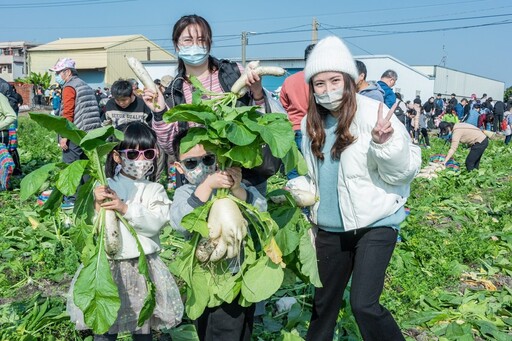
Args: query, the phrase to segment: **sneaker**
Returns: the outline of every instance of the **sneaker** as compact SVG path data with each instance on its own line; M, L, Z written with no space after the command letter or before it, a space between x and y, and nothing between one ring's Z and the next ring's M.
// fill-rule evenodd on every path
M427 149L431 149L431 146L426 146Z
M74 203L72 202L65 202L61 204L61 208L65 210L68 209L73 209L74 207Z

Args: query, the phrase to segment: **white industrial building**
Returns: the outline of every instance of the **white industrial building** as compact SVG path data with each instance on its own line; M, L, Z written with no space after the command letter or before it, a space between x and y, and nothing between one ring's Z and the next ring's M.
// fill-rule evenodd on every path
M402 94L403 100L412 100L419 95L423 102L434 93L435 78L427 76L427 75L399 60L391 56L385 55L376 55L374 56L358 56L354 58L361 61L366 65L368 74L367 75L367 81L378 81L383 73L388 69L394 70L398 74L398 79L393 89L394 91Z
M452 93L456 94L459 100L464 97L469 98L472 94L476 94L479 99L484 92L495 100L503 100L505 88L505 83L503 82L452 69L441 66L413 66L413 68L434 79L434 93L441 93L445 97L449 97Z

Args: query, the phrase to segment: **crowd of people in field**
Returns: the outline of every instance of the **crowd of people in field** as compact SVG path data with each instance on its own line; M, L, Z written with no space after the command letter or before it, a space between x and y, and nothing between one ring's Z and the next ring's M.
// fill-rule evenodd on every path
M458 100L454 93L449 100L438 94L424 101L420 98L406 99L392 90L399 76L394 70L385 70L377 83L366 80L367 70L363 62L355 60L341 39L331 36L305 48L305 69L286 78L277 97L271 96L262 86L260 75L249 70L246 85L250 89L237 104L257 106L263 115L279 106L288 116L295 134L295 140L308 166L307 181L320 199L305 211L314 227L314 242L322 288L316 288L307 340L331 340L347 283L352 278L350 301L353 314L364 340L405 340L391 313L378 302L384 286L385 272L395 246L400 225L406 217L405 206L411 183L421 166L421 145L429 149L432 132L439 130L438 136L452 141L444 162L449 162L460 142L472 146L465 163L468 171L477 168L488 143L487 131L505 135L505 144L510 142L512 121L511 104L476 95ZM185 232L180 219L195 208L204 205L218 188L230 189L235 196L266 211L267 175L237 167L217 170L215 156L201 144L184 153L179 148L180 141L192 127L202 128L198 124L187 122L166 123L162 117L167 110L183 103L191 103L194 89L190 77L195 77L207 90L218 93L227 92L244 71L243 65L211 56L212 30L205 19L196 15L188 15L179 19L173 27L172 40L177 52L178 73L155 81L159 90L140 89L135 79L119 79L109 88L93 89L79 77L75 60L61 57L51 69L58 85L48 96L47 105L52 105L52 114L64 117L85 132L110 124L123 131L126 138L109 154L107 164L108 187L97 187L94 192L96 207L119 211L136 229L150 263L150 272L156 285L157 299L154 315L141 327L136 325L145 291L145 283L135 268L138 251L124 226L122 250L110 259L114 277L121 291L121 308L116 322L106 334L94 336L94 340L115 340L120 332L131 332L135 340L151 340L151 328L173 327L181 321L183 305L172 276L157 254L161 251L159 233L168 221L175 230ZM251 340L255 305L240 305L236 299L208 309L194 322L200 340ZM0 94L0 153L14 157L15 148L11 148L9 127L16 122L18 103L11 101L12 93ZM69 164L87 157L81 147L61 136L58 143L62 153L62 161ZM176 172L176 193L173 201L168 200L163 186L157 182L165 172ZM81 312L70 297L68 311L78 329L88 329ZM73 207L75 195L64 197L63 207ZM286 175L291 180L299 176L295 170ZM9 162L0 165L4 169L15 169ZM1 179L4 188L8 186L7 179Z

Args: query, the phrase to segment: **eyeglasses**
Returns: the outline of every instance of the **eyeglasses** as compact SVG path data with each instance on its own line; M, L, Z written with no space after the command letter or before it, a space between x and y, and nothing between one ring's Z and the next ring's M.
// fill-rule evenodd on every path
M124 150L119 150L120 153L124 153L127 159L132 160L137 160L141 154L143 155L146 160L152 160L156 157L158 153L157 149L147 149L143 150L131 149L126 149Z
M202 37L197 37L199 38L195 39L192 37L185 37L183 38L178 40L179 45L186 46L193 46L195 41L199 46L205 46L206 44L206 39Z
M198 157L192 157L184 159L179 163L186 168L188 170L192 170L194 169L201 163L206 166L212 166L216 163L216 158L214 154L206 154L206 155Z

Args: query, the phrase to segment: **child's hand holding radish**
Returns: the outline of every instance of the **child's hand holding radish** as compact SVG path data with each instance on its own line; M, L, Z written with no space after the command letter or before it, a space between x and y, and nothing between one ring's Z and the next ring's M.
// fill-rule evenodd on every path
M230 189L234 196L241 200L245 201L247 198L247 192L241 187L242 173L241 168L239 167L233 167L231 168L227 168L226 171L232 179L233 180L233 184L230 188Z
M94 189L95 202L96 208L99 209L100 207L109 210L113 210L118 212L122 214L122 215L126 214L128 206L120 199L114 191L106 186L99 186Z

